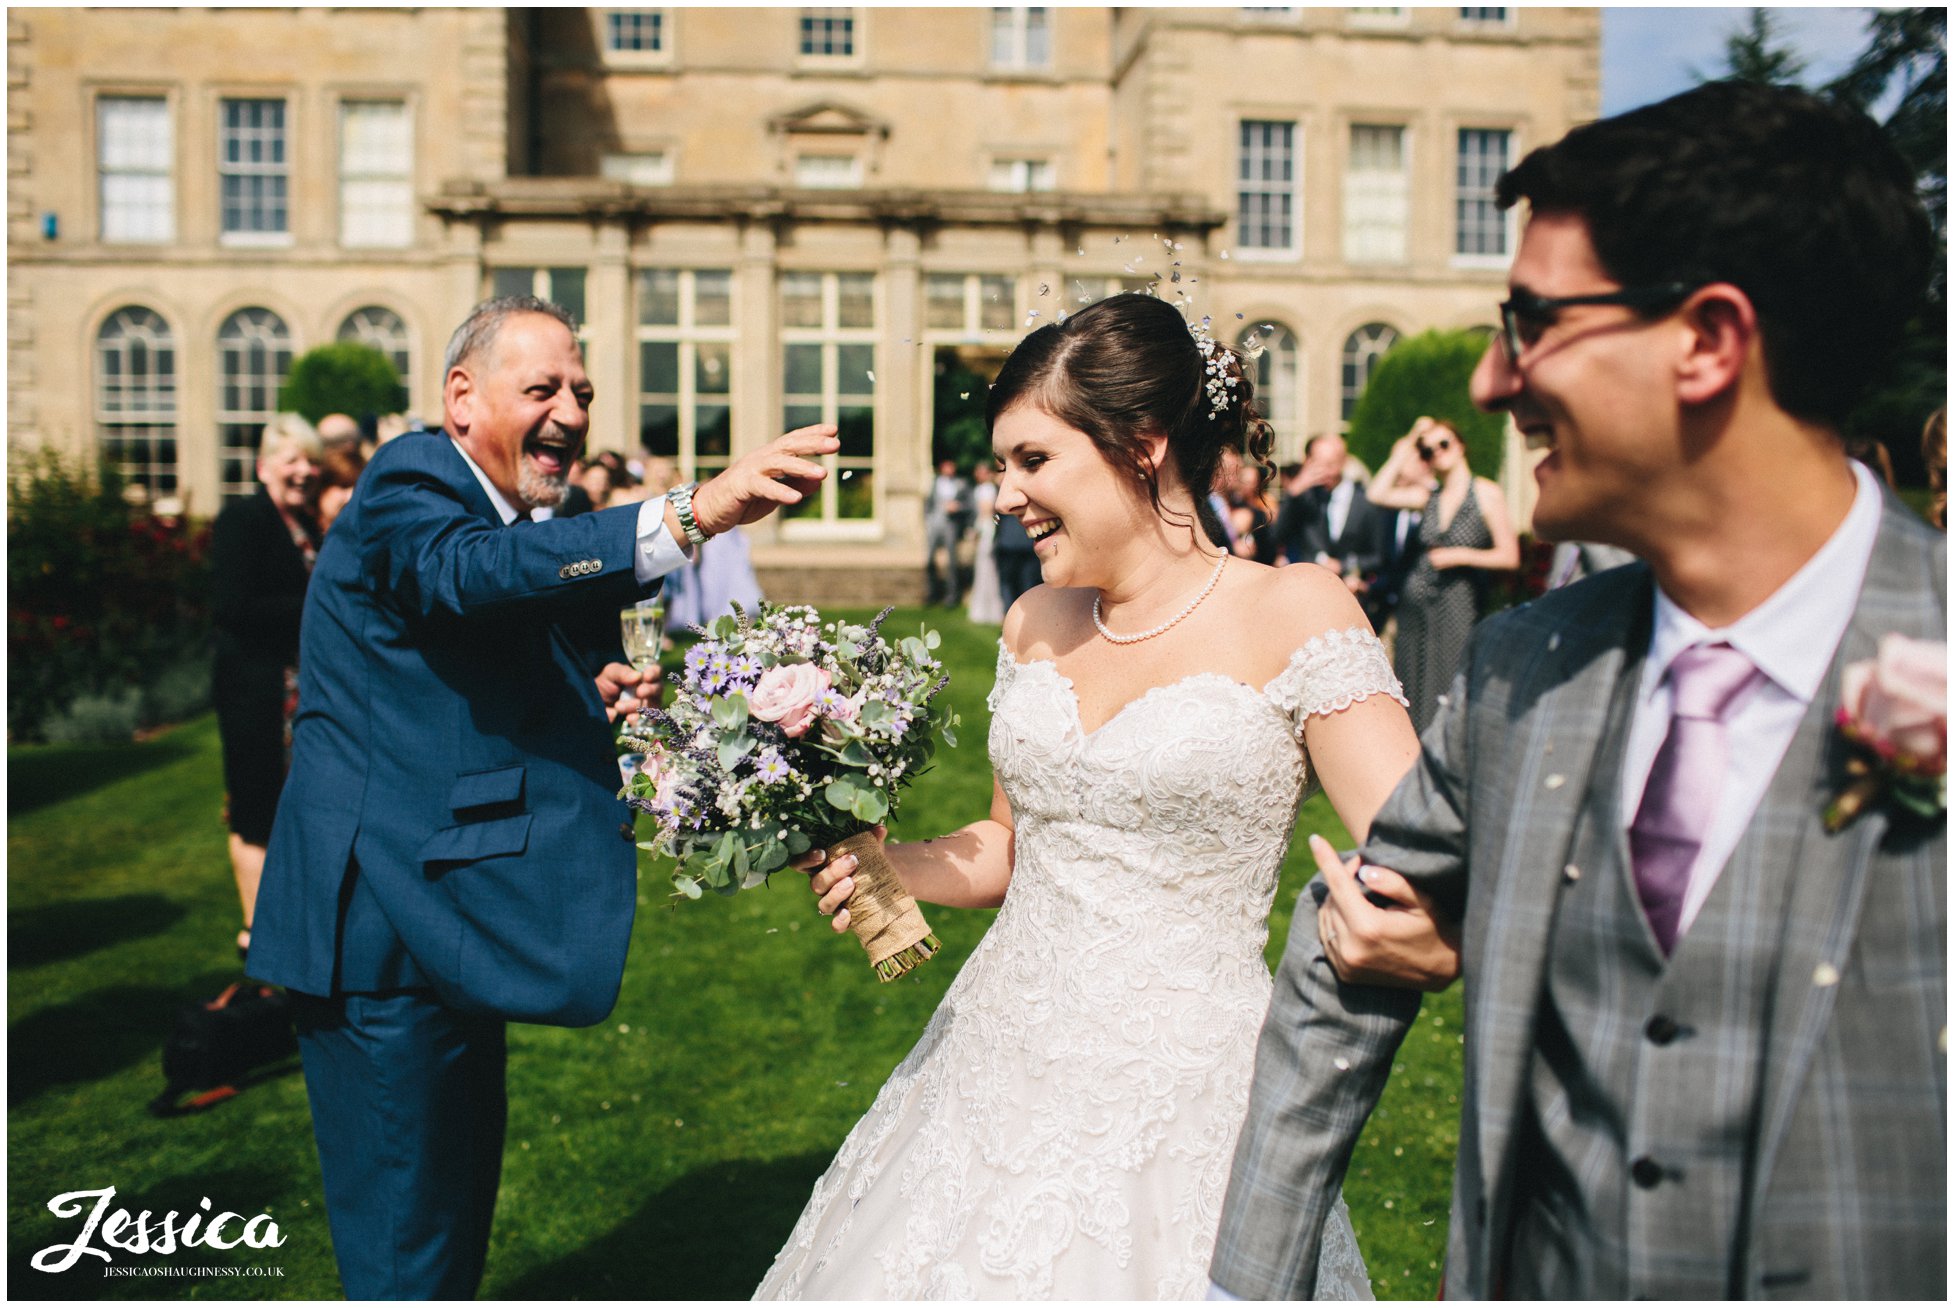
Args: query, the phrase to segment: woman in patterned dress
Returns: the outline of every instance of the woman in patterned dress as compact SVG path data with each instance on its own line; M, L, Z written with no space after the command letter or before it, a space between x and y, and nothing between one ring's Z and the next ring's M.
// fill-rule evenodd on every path
M1438 698L1449 686L1479 614L1480 596L1488 572L1517 569L1520 561L1518 542L1501 491L1493 481L1474 476L1457 430L1445 422L1422 417L1409 434L1399 439L1366 493L1374 506L1423 512L1418 531L1423 552L1403 585L1397 616L1395 671L1410 702L1413 727L1421 734L1434 717Z
M1319 779L1344 822L1359 838L1417 750L1383 650L1342 581L1314 564L1277 569L1230 556L1205 531L1206 496L1224 447L1264 462L1269 439L1238 357L1152 297L1126 293L1029 335L994 382L987 417L1000 473L997 510L1023 520L1045 577L1006 614L991 705L991 815L936 840L886 846L891 863L918 900L955 907L1001 908L919 1039L844 1142L756 1296L764 1298L1201 1298L1272 984L1264 955L1277 874L1307 785ZM1343 1209L1326 1226L1319 1284L1324 1297L1369 1298L1368 1280ZM845 931L852 859L805 858L821 908Z

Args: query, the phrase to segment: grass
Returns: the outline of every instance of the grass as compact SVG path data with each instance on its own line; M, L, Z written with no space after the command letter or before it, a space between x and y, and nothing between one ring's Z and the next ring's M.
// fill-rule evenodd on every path
M14 1295L41 1298L318 1298L338 1295L302 1078L289 1071L199 1115L160 1121L143 1110L162 1084L159 1053L173 1010L234 980L235 900L224 852L218 740L208 715L133 748L16 747L9 750L9 1267ZM485 1298L745 1298L764 1272L833 1151L911 1043L992 915L930 909L946 952L909 981L878 987L853 942L832 939L795 878L764 890L670 907L666 873L647 864L623 995L609 1020L590 1030L511 1027L509 1132ZM1346 1191L1380 1297L1432 1298L1437 1286L1456 1137L1460 1022L1457 991L1428 1003L1359 1148ZM215 1209L272 1213L286 1242L280 1248L123 1259L123 1263L240 1268L254 1275L162 1280L103 1276L99 1261L53 1276L28 1267L34 1251L73 1238L80 1224L46 1211L54 1194L111 1185L131 1210L192 1212L206 1195ZM991 782L983 753L995 633L933 610L965 730L906 800L896 838L912 840L953 828L986 812ZM1277 959L1308 854L1298 839L1285 866L1268 951ZM1307 804L1299 827L1348 840L1320 795ZM913 629L919 612L893 618L892 630Z

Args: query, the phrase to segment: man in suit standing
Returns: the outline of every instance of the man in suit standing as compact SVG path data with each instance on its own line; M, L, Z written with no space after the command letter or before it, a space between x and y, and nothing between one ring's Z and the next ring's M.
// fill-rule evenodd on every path
M1351 473L1347 443L1335 434L1319 434L1306 443L1303 473L1297 480L1305 488L1287 498L1277 522L1276 537L1289 562L1315 562L1341 575L1349 589L1360 598L1368 588L1368 577L1379 565L1377 521L1378 511L1369 501L1360 482Z
M1531 203L1499 335L1474 373L1473 396L1545 448L1534 520L1545 536L1617 544L1643 558L1483 623L1415 765L1347 868L1313 840L1325 878L1302 896L1267 1023L1212 1272L1222 1289L1253 1299L1309 1295L1322 1220L1419 998L1368 982L1442 986L1452 971L1446 935L1423 930L1427 911L1455 928L1466 987L1465 1070L1445 1290L1463 1298L1946 1298L1945 822L1879 802L1838 831L1824 820L1856 750L1834 724L1844 673L1892 634L1938 643L1946 630L1944 542L1846 458L1838 427L1896 343L1930 274L1932 236L1907 167L1868 118L1798 91L1722 82L1574 131L1500 179L1500 203Z
M618 609L648 595L693 545L811 492L823 471L808 459L837 449L832 427L802 429L736 462L710 484L640 503L549 522L588 429L592 392L570 321L559 307L526 296L479 305L448 344L444 396L448 431L405 435L378 451L317 559L302 621L300 696L291 769L271 837L249 962L252 975L291 989L333 1237L345 1292L352 1298L467 1298L480 1282L497 1188L505 1126L505 1022L590 1025L608 1014L619 988L636 898L636 850L607 716L643 685L619 650Z
M927 603L942 603L949 607L958 606L961 598L961 580L957 550L969 527L973 500L973 487L959 474L954 459L944 459L940 463L926 502ZM945 557L945 576L940 580L936 569L939 550Z

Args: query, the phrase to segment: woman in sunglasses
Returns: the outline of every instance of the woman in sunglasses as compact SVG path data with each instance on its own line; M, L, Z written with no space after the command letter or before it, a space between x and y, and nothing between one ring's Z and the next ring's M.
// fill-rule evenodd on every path
M1445 422L1423 416L1395 446L1366 494L1373 505L1422 513L1418 534L1422 554L1405 580L1398 612L1394 667L1410 703L1413 726L1421 735L1435 714L1437 699L1452 679L1478 614L1484 573L1517 569L1520 559L1518 541L1502 494L1494 481L1474 476L1457 430Z

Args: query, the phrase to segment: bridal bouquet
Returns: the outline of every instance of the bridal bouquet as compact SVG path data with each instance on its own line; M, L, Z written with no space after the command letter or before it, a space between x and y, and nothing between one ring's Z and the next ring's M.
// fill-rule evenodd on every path
M669 710L654 711L624 743L645 755L622 794L659 824L655 839L640 846L676 859L675 887L684 896L698 899L706 888L725 895L762 884L791 858L817 847L859 858L849 906L851 925L881 980L893 980L930 957L940 945L882 854L871 829L895 813L899 793L931 758L938 733L954 747L957 715L932 701L948 681L932 652L941 641L933 630L893 642L881 632L887 608L868 626L823 621L812 607L762 605L756 620L742 611L716 619L686 657Z

